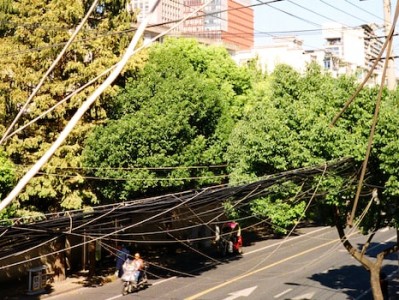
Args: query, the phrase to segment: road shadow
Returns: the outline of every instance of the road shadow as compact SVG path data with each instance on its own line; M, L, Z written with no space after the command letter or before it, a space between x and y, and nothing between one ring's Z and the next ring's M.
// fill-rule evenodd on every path
M393 242L380 243L376 243L372 242L368 247L366 253L367 256L376 258L379 253L385 249L386 249L395 245L397 243ZM386 260L393 260L397 261L398 260L398 256L397 253L392 253L390 254L383 259ZM358 244L358 249L361 250L364 244Z
M150 279L161 278L167 278L172 276L185 277L191 277L200 275L203 273L215 268L219 265L228 263L243 258L239 254L220 256L215 249L187 249L181 248L172 253L168 252L156 251L147 254L147 259L150 265L147 273Z
M364 267L353 265L349 265L336 269L332 269L325 272L312 275L309 279L319 282L322 285L331 289L338 290L347 295L349 299L357 299L361 295L363 295L361 299L364 300L372 300L373 298L370 289L371 289L370 282L370 274ZM396 265L387 265L382 268L382 272L386 274L391 274L397 270L398 266ZM397 289L398 283L392 279L388 279L387 281L390 294L393 294L395 289Z

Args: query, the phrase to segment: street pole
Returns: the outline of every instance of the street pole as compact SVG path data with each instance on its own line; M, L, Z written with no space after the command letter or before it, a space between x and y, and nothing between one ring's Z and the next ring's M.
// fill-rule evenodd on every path
M389 59L387 73L387 86L389 90L393 90L396 89L396 76L394 59L393 50L391 50L390 53L386 53L386 59ZM386 36L388 36L390 31L390 27L392 26L391 21L391 0L383 0L384 12L384 29Z

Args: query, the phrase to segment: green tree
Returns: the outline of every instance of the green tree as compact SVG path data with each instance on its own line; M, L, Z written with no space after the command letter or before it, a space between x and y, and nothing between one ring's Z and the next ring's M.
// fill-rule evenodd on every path
M0 150L0 198L4 197L12 188L16 180L16 176L15 167L11 161L7 158L4 151ZM6 209L8 210L0 212L0 220L10 216L14 215L16 210L16 205L11 206Z
M103 178L115 178L97 185L101 193L109 202L129 199L143 193L161 193L166 191L184 189L222 182L226 174L225 168L204 168L204 166L225 164L224 155L227 140L235 120L240 117L237 113L245 100L246 93L251 87L251 78L247 69L237 67L225 50L218 47L208 47L200 45L197 41L188 39L167 39L164 43L155 45L150 49L149 58L143 70L134 78L128 82L124 90L111 105L113 120L96 130L88 140L84 153L86 166L97 168L93 175Z
M306 74L302 76L289 67L283 65L278 67L256 93L259 97L242 121L238 122L232 133L227 156L232 172L232 183L237 183L257 180L268 174L320 163L341 157L350 157L354 159L359 170L364 159L378 92L378 88L364 88L334 126L328 126L357 86L352 79L345 76L335 79L323 73L315 65L310 65ZM387 254L397 251L398 245L388 247L378 254L376 260L371 260L364 254L376 231L383 226L398 226L398 189L399 185L397 174L399 165L398 158L398 133L397 128L399 120L396 95L384 89L382 107L370 157L368 163L368 169L358 207L357 222L364 233L372 233L360 251L350 243L344 232L348 216L351 212L357 186L356 178L345 177L341 174L328 172L322 176L307 179L317 191L317 207L331 209L324 221L336 225L340 237L349 253L363 265L370 273L374 299L382 299L379 278L382 261ZM273 187L269 197L252 201L248 213L267 219L277 228L290 228L300 216L304 215L305 202L310 200L302 198L309 187L309 182L300 184L292 182ZM377 190L371 191L373 187L382 187L381 198Z
M4 133L42 76L57 56L60 50L85 14L92 1L47 1L43 0L33 1L21 1L3 1L6 5L0 5L2 25L0 32L0 133ZM97 9L56 67L16 125L16 129L42 114L69 94L89 81L117 62L132 36L130 29L135 16L124 9L124 1L101 1L101 9ZM25 207L32 211L54 211L77 208L97 203L97 199L83 179L79 170L81 163L80 156L83 142L88 134L96 125L104 121L107 117L105 109L110 98L117 93L118 85L107 90L91 109L52 158L43 168L42 172L31 181L17 199L21 203L21 207ZM99 83L96 83L47 114L38 121L7 140L5 149L12 161L25 170L43 155L87 96L92 93ZM140 62L142 56L138 56L128 66L132 71ZM125 72L124 76L130 76L132 72ZM118 82L123 82L125 77L121 76Z
M266 78L266 82L258 86L254 94L256 101L252 100L252 105L242 120L237 123L230 138L227 156L231 172L230 176L232 184L254 181L266 175L293 169L320 164L324 162L344 157L352 157L360 164L365 152L370 122L373 110L373 103L371 99L377 95L377 89L365 89L359 98L348 110L337 125L333 127L328 126L334 116L340 109L344 102L355 89L355 84L352 78L343 77L336 79L322 72L318 66L310 64L305 75L299 74L290 67L285 65L278 66L272 74ZM289 188L282 186L280 191L275 191L273 197L252 204L251 211L257 214L264 211L263 217L274 218L274 211L276 216L286 216L287 220L282 220L276 225L287 228L294 223L298 215L298 210L296 206L292 206L296 213L284 213L288 207L279 205L279 201L293 197L298 193L298 187L295 183ZM330 174L319 183L319 192L329 195L324 198L325 203L337 205L342 204L341 197L350 197L354 191L354 186L344 188L345 180L334 174ZM269 206L277 203L277 209L266 209L258 206ZM315 185L321 178L314 178ZM300 207L305 207L300 202Z

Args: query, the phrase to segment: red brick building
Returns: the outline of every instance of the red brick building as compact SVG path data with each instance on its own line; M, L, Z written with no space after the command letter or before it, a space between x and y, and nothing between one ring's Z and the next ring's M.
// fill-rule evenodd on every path
M254 18L253 9L246 5L242 4L242 1L227 0L228 7L227 22L227 31L222 31L222 40L228 44L238 45L241 50L253 48L254 42Z

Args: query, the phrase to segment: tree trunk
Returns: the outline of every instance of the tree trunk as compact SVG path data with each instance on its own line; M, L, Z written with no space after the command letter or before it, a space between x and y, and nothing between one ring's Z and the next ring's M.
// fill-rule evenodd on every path
M54 271L54 280L57 281L62 281L66 279L65 255L65 244L66 238L65 236L61 236L55 243L54 247L55 251L59 251L55 254L55 260L53 269Z
M370 281L373 297L374 300L384 300L384 297L382 292L380 278L381 266L380 264L379 266L377 262L370 270Z
M96 256L96 245L95 241L91 241L88 245L89 263L89 278L93 277L95 274Z
M381 270L383 261L386 255L393 253L398 251L398 240L396 245L391 246L385 249L377 255L375 262L372 261L365 256L366 249L370 243L371 239L374 234L370 237L368 241L364 245L362 251L358 251L357 249L353 247L349 241L347 236L344 231L344 226L339 222L338 211L336 211L336 215L335 217L337 230L342 243L349 253L365 268L370 272L370 283L374 300L381 300L388 299L388 288L386 278L381 276Z

